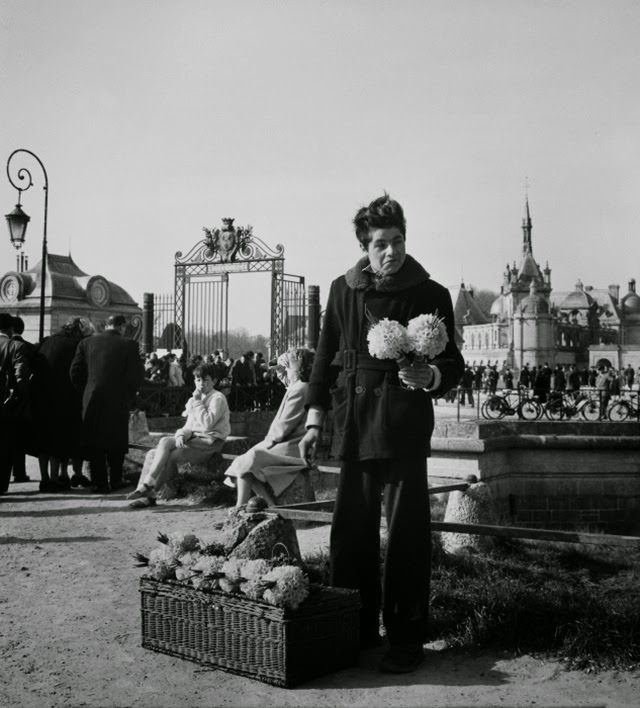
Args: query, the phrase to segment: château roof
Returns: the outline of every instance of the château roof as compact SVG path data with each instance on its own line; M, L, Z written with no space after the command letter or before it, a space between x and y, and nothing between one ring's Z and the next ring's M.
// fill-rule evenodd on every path
M460 326L476 324L486 324L490 321L480 308L475 300L471 291L467 290L463 281L458 288L449 288L451 295L454 308L454 317L456 326Z

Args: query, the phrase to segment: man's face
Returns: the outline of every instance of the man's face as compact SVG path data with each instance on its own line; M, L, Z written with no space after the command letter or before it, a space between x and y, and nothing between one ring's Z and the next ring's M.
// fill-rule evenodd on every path
M206 395L213 390L215 383L211 376L207 376L203 378L199 376L195 376L194 381L196 390L201 392Z
M377 228L369 230L370 240L366 249L372 269L377 273L384 275L390 275L395 273L401 268L405 261L406 255L405 239L401 231L396 227L390 228Z

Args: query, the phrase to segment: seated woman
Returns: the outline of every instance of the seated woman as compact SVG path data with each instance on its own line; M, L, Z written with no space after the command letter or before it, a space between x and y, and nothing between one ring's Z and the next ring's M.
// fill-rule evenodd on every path
M298 444L306 432L305 425L306 418L305 401L314 355L309 349L292 349L279 357L276 368L277 375L287 388L283 400L264 440L236 458L225 473L226 477L225 484L238 487L237 508L245 505L254 492L265 498L272 506L276 504L276 498L294 481L296 476L307 467L299 457Z
M134 500L130 506L134 508L144 508L156 505L156 490L177 473L179 463L186 462L196 463L203 462L221 449L225 440L230 433L230 418L228 405L225 396L214 388L216 383L216 371L213 365L202 364L194 369L195 391L187 403L183 414L187 418L184 426L176 431L175 435L161 437L153 461L146 472L141 475L137 489L126 497Z

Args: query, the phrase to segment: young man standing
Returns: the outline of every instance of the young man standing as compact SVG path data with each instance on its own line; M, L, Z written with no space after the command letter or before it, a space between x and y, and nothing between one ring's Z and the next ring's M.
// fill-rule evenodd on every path
M332 585L361 590L361 646L379 645L379 613L381 606L389 647L380 664L381 671L403 673L415 670L424 660L423 645L427 638L430 567L430 512L426 468L434 422L433 397L457 385L465 366L455 342L453 309L449 291L431 279L423 267L405 252L406 223L401 205L385 194L357 212L353 225L364 256L349 271L332 283L308 391L307 432L300 444L300 455L309 463L315 455L327 409L333 410L332 453L341 459L341 470L332 526L330 548ZM398 366L395 361L376 359L368 354L367 331L370 322L388 318L406 325L410 319L426 312L444 318L449 341L444 352L428 363ZM384 501L388 535L381 584L380 573L380 529L381 497Z

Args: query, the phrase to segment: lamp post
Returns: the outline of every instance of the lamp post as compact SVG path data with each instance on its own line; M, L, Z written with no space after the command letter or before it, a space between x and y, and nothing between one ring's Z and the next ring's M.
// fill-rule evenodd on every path
M8 159L6 169L9 181L18 191L18 203L12 212L5 215L9 229L11 242L17 249L21 248L25 240L27 227L30 217L23 211L20 203L22 192L27 190L34 185L31 173L26 167L20 167L15 174L15 182L11 172L11 162L15 155L22 154L28 155L36 160L42 170L44 177L44 218L42 248L41 275L40 302L39 341L44 340L45 298L47 259L47 230L48 208L48 178L46 170L41 160L32 151L25 149L17 149L12 152Z

